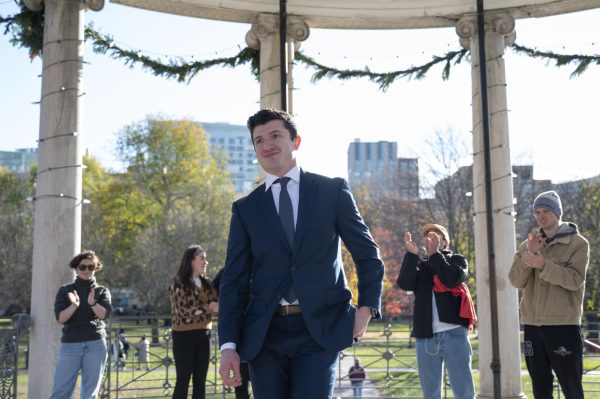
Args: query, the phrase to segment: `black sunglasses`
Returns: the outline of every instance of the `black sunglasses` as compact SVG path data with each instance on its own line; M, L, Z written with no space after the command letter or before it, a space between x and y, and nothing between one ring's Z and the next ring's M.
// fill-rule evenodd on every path
M96 265L94 264L87 264L89 265L83 264L78 265L78 267L79 271L85 271L86 269L89 271L93 271L96 269Z

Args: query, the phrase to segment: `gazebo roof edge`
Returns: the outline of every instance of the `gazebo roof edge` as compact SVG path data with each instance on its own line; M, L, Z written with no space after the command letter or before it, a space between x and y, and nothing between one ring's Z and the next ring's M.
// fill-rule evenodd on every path
M339 8L335 9L324 6L308 12L307 8L295 7L291 0L287 5L289 15L302 16L311 28L339 29L409 29L453 27L462 15L475 13L477 4L473 1L471 6L416 7L394 8L389 5L397 2L389 2L387 7L364 9L355 8L346 10ZM169 0L110 0L111 2L128 6L160 12L184 16L241 23L251 23L256 13L277 13L277 7L269 7L262 1L246 2L255 4L257 9L233 8L240 1L235 1ZM516 18L542 17L586 10L600 7L600 0L556 0L548 2L539 1L535 4L522 4L528 2L512 1L495 1L496 7L487 11L506 11ZM214 4L231 3L231 8ZM500 7L504 5L516 4L516 6ZM426 0L419 4L429 4ZM338 12L337 16L332 14Z

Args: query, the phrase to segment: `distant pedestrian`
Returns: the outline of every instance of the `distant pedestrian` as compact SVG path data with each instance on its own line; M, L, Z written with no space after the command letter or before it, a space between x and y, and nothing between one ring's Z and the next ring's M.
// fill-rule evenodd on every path
M135 346L137 350L137 354L138 370L142 370L142 365L144 365L145 369L149 371L149 343L146 338L146 335L142 335L140 340Z
M366 378L366 373L363 367L361 366L359 358L355 358L354 364L350 369L348 374L353 390L354 398L362 398L363 384Z

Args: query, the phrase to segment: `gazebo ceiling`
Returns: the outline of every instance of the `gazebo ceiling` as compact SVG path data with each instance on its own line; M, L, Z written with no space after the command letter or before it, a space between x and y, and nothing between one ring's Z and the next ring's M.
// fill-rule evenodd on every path
M311 28L364 29L402 29L444 27L454 26L461 15L476 12L476 0L287 0L287 15L303 16ZM161 12L200 18L249 23L257 13L278 13L280 0L111 0L111 2ZM600 7L600 0L486 0L485 7L486 11L499 10L507 10L516 18L539 17L572 12Z

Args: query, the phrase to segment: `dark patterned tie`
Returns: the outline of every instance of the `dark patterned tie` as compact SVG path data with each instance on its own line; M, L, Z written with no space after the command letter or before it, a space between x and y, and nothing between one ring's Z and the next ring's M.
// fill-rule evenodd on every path
M293 248L294 240L294 235L295 231L294 222L293 209L291 199L287 190L287 184L291 178L288 177L283 177L278 179L273 183L280 183L281 187L281 191L279 197L279 217L288 242L291 248Z
M279 198L279 217L290 248L293 250L295 229L294 222L293 209L291 199L287 190L287 184L291 177L282 177L274 181L274 183L280 183L281 187ZM287 291L283 296L286 301L291 304L297 299L292 285L290 280L290 285Z

